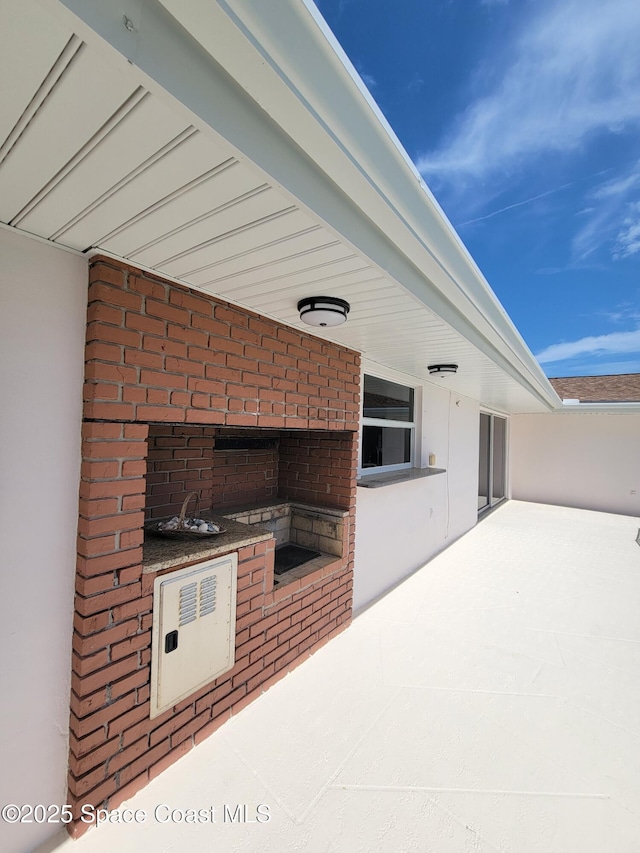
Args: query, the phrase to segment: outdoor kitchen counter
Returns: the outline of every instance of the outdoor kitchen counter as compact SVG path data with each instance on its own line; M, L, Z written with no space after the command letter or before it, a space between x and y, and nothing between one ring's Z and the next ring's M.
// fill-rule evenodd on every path
M182 567L212 557L218 556L272 538L273 534L264 528L254 525L248 525L223 517L200 512L199 517L213 521L225 528L226 532L214 536L170 538L156 535L146 530L143 548L143 573L149 573L171 568Z
M446 469L430 467L429 468L419 469L413 468L379 474L371 474L363 475L357 482L357 487L368 488L380 488L405 482L411 480L415 480L443 473L446 473Z

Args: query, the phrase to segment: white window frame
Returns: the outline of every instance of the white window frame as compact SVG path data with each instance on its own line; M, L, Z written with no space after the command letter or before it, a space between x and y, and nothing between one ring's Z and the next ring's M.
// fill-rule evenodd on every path
M360 429L359 433L360 443L358 466L358 477L374 476L383 473L405 470L419 467L416 460L419 459L419 433L422 398L421 394L422 385L407 381L408 377L396 374L391 371L384 371L377 368L373 369L364 364L361 375L361 396ZM369 376L396 384L413 390L413 421L395 421L391 419L370 418L364 417L364 384L365 376ZM362 468L363 435L365 426L373 426L406 429L411 429L410 442L410 462Z

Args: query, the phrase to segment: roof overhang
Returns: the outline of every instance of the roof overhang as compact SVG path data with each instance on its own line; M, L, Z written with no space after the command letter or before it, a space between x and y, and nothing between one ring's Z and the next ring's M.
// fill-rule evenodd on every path
M467 361L470 370L447 381L452 389L505 411L546 411L560 406L560 400L313 5L295 0L258 3L211 0L134 0L123 5L109 0L44 0L42 5L97 53L108 53L117 73L143 88L137 96L150 108L152 99L167 107L214 147L209 166L239 178L234 210L243 191L270 222L298 216L296 229L246 251L254 260L243 265L233 254L233 273L224 278L201 272L223 262L205 255L196 233L206 215L188 207L194 181L179 188L188 227L161 225L171 193L140 210L123 208L116 229L88 228L102 195L88 206L83 203L63 227L33 212L45 211L49 180L10 223L27 231L77 249L107 253L297 326L296 301L330 285L362 310L352 312L348 324L325 336L360 350L373 361L427 380L427 361ZM157 228L154 238L128 250L122 237L142 221ZM227 209L214 214L229 225L224 237L235 232ZM190 130L178 122L174 129L195 146ZM273 264L271 277L255 272ZM105 157L111 136L99 142ZM196 249L202 261L190 261ZM318 264L299 260L313 256ZM288 246L278 256L276 246Z

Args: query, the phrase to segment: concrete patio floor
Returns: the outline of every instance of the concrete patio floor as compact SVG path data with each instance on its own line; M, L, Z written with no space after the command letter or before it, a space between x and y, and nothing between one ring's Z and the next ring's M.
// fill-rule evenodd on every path
M514 501L496 510L473 530L356 619L353 625L124 805L147 812L144 825L104 825L53 849L66 853L250 851L254 853L370 853L380 851L587 853L636 853L640 848L640 549L636 543L639 519ZM161 820L173 809L215 809L216 823L159 822L153 812L162 803ZM269 822L224 822L224 806L247 805L246 818L255 820L258 804L269 806Z

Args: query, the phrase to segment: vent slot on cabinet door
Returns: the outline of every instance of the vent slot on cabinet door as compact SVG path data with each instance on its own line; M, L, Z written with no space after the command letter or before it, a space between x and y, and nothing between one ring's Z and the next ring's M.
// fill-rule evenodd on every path
M194 621L197 617L197 596L198 582L192 582L181 587L179 597L179 628Z
M154 584L151 701L151 718L163 712L233 667L235 660L236 587L237 579L237 554L233 554L156 577Z
M216 608L216 598L217 576L212 575L201 580L200 585L200 591L199 614L201 618L214 612Z

